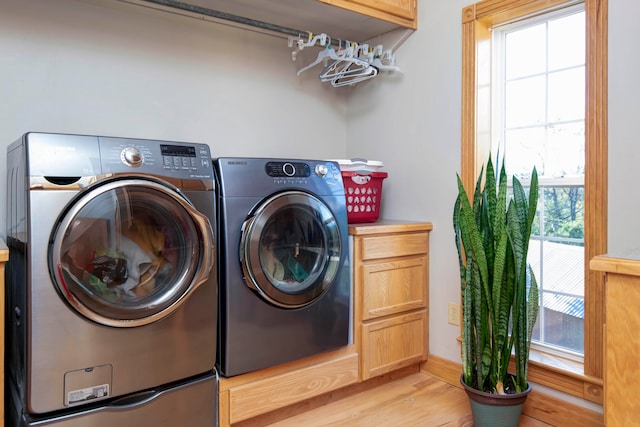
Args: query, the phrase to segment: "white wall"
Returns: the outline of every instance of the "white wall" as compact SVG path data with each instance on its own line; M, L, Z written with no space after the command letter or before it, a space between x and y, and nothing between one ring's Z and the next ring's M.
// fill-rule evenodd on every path
M433 225L430 242L430 353L459 362L459 346L455 338L459 335L459 327L447 324L447 302L459 302L459 279L457 255L453 238L452 217L454 200L457 194L455 173L460 171L461 61L461 9L472 2L468 0L419 0L419 29L397 51L397 64L402 70L402 76L385 76L372 80L350 92L348 104L348 157L362 157L384 161L389 176L383 183L382 216L386 218L431 221Z
M609 142L608 162L609 166L608 187L608 251L613 254L626 252L631 249L640 247L640 222L637 218L640 211L640 167L640 136L637 126L640 115L640 81L637 76L640 65L640 50L637 45L640 38L640 27L637 22L637 18L640 14L640 3L636 0L609 0L609 68L608 72L609 92L609 124Z
M458 301L457 261L451 227L451 214L455 193L455 174L460 168L461 60L461 10L470 0L419 0L419 29L395 52L402 74L380 76L351 88L336 89L321 85L312 71L297 78L286 40L144 9L110 0L0 0L0 188L5 189L5 145L29 130L113 135L204 142L211 145L214 155L254 155L319 158L363 157L384 161L389 177L384 183L382 218L432 221L430 280L430 352L441 357L458 361L457 327L446 324L447 301ZM632 184L640 174L636 124L640 115L640 86L638 82L640 29L634 20L640 13L638 0L609 0L609 250L621 251L638 245L640 222L634 218L640 207L639 190ZM5 211L0 210L0 235L4 235Z
M346 150L346 96L332 88L320 85L315 74L295 75L300 64L292 62L291 51L284 39L149 9L112 0L0 0L0 189L6 189L6 146L27 131L37 131L151 138L208 143L214 156L251 156L325 158L344 158ZM0 235L5 236L5 208L0 210Z

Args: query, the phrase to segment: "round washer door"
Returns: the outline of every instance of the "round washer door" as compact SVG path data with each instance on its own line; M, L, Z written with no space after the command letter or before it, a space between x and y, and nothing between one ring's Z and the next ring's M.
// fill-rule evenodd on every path
M277 194L264 201L249 219L243 224L241 243L241 263L247 284L266 300L274 305L285 308L298 308L309 304L321 297L331 286L338 272L343 250L339 225L335 217L326 204L313 195L300 191L289 191Z
M174 312L198 286L206 281L213 264L213 235L210 221L192 206L176 189L161 181L141 178L126 178L103 182L79 194L62 214L52 232L49 249L49 261L50 273L60 294L78 313L97 323L114 327L132 327L146 325L164 318Z

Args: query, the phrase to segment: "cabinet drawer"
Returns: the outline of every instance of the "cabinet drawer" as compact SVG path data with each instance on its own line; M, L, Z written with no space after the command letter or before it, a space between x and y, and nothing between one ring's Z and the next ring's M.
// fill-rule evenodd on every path
M427 359L428 347L427 310L423 309L416 312L391 317L383 320L367 322L363 324L361 371L362 381Z
M428 254L428 233L407 233L405 234L366 236L359 239L361 258L364 261L368 260L422 254Z
M384 262L367 263L361 266L363 279L357 283L363 289L358 289L357 293L361 296L362 320L366 320L416 309L427 307L428 303L427 287L428 273L428 260L426 256Z
M319 364L289 371L282 374L264 378L242 385L231 387L225 396L225 402L229 407L229 420L231 424L327 393L357 382L358 378L358 353L353 353Z

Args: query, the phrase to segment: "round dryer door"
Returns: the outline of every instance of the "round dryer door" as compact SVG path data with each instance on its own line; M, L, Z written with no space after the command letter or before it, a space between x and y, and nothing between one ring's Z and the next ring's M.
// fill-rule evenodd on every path
M164 318L175 311L197 287L207 279L213 263L213 235L209 220L195 209L177 190L160 181L140 178L105 181L79 194L61 215L50 239L49 257L50 273L62 297L83 316L100 324L117 327L131 327L145 325Z
M269 302L277 306L287 308L296 308L310 304L324 294L334 281L338 271L342 255L342 241L338 222L327 205L313 195L300 191L290 191L275 195L263 202L250 218L243 225L240 256L243 270L247 284Z

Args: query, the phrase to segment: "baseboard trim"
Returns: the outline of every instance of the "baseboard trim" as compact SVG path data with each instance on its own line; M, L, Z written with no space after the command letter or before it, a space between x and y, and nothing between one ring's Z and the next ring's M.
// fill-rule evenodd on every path
M535 387L527 399L522 413L553 426L597 427L604 426L604 415L540 392L536 392ZM460 384L460 377L462 370L461 364L429 354L429 359L421 364L421 371L426 373L457 387L462 387Z

